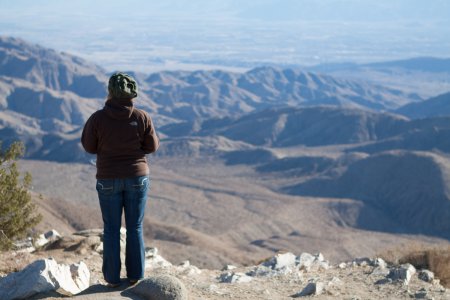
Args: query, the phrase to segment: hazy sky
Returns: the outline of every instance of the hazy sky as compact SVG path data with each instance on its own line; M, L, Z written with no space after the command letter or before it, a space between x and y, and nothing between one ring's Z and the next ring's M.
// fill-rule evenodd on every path
M405 58L417 56L447 56L450 51L450 1L444 0L195 0L167 0L163 1L143 0L113 1L95 0L60 1L54 0L0 0L0 34L16 36L42 45L77 54L96 61L108 68L114 68L118 65L135 65L137 61L145 60L142 66L159 64L163 67L169 64L211 64L239 66L269 63L292 64L308 64L351 61L364 62Z

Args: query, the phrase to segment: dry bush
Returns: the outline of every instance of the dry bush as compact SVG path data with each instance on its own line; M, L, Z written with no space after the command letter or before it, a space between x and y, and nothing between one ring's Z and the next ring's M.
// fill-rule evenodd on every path
M426 244L416 243L410 243L412 244L402 245L402 246L385 251L380 256L388 262L394 264L400 264L409 263L413 265L418 269L430 269L445 287L450 287L450 245L439 245L431 246Z

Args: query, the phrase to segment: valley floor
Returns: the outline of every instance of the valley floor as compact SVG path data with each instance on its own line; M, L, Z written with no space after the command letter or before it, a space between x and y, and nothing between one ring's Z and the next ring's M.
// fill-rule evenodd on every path
M388 249L406 247L415 244L449 244L445 240L423 236L370 231L353 228L351 224L362 203L351 199L340 199L301 197L282 194L273 190L274 185L293 180L260 175L248 166L227 166L216 160L182 157L177 159L152 157L151 166L151 186L144 227L147 244L158 247L163 256L176 264L188 259L198 267L219 269L225 264L252 265L280 251L290 251L296 254L303 252L315 253L322 252L332 263L359 257L374 256ZM22 169L31 172L33 179L34 193L43 194L43 199L37 199L45 219L38 229L44 231L55 229L64 234L88 228L102 228L102 223L95 190L95 167L88 164L63 164L40 161L24 160L20 162Z

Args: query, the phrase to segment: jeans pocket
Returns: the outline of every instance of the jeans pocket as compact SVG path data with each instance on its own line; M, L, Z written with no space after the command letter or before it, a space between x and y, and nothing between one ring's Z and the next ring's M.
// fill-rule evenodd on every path
M101 194L108 195L113 194L114 188L114 180L110 179L99 179L98 181L97 179L96 190Z
M141 177L137 177L131 186L134 191L143 191L147 190L150 183L150 180L148 176L139 176Z

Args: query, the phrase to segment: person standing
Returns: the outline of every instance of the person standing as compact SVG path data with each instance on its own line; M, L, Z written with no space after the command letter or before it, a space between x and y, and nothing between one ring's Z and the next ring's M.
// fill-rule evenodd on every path
M92 114L85 124L82 133L81 142L86 152L97 155L96 165L97 169L96 180L96 189L98 194L104 227L103 246L104 244L102 269L105 280L110 287L117 287L120 283L121 260L120 255L120 231L122 219L122 212L124 212L126 228L126 246L125 263L128 279L132 285L144 277L145 261L145 251L142 226L147 198L147 192L150 186L149 168L146 155L157 151L159 144L159 139L157 135L151 118L145 111L135 108L134 100L137 96L137 83L129 74L117 72L110 77L108 85L108 96L103 109L99 110Z

